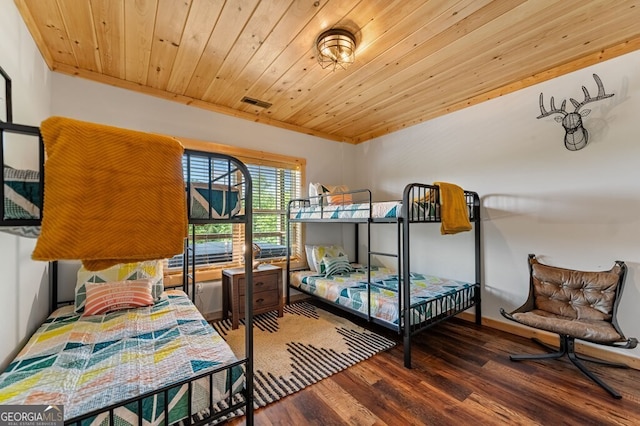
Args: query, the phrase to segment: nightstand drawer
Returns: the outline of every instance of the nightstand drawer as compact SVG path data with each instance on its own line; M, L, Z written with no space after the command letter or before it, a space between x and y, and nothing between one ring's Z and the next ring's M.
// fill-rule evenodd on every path
M277 292L278 288L278 275L281 271L275 271L275 273L263 274L265 273L254 273L253 282L253 290L254 294L265 291L273 291ZM242 297L245 293L245 285L246 279L243 277L238 279L238 294Z
M254 313L259 313L273 310L279 308L280 301L280 297L279 293L276 288L276 291L267 291L255 293L253 295L253 305ZM240 296L238 309L241 316L245 313L245 296Z

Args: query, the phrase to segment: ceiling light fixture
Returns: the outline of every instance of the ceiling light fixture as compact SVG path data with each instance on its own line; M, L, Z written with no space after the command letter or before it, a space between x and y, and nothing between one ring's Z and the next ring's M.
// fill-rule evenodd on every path
M329 68L334 71L338 68L345 69L355 61L355 53L356 43L354 35L349 31L342 29L331 29L322 33L318 38L316 44L317 49L318 61L323 69Z

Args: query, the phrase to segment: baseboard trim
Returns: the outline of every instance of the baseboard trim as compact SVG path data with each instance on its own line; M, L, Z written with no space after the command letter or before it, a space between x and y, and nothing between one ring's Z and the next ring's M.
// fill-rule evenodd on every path
M498 330L526 338L536 338L547 344L559 346L559 337L555 334L530 328L513 323L508 323L484 317L482 319L482 325ZM611 362L622 363L636 370L640 370L640 358L638 358L583 343L576 341L576 351L583 355ZM475 314L470 312L463 312L457 316L465 321L475 322Z

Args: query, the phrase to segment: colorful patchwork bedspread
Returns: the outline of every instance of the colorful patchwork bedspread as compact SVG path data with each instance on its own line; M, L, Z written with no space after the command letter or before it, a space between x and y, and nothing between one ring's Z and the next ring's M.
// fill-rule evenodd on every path
M57 310L46 320L0 377L0 404L63 404L66 420L215 369L235 361L236 357L225 342L203 318L184 292L171 290L164 293L160 301L149 307L125 310L99 316L81 316L73 311L73 306L66 306ZM234 367L231 371L225 370L214 374L213 394L209 394L209 378L199 379L194 383L192 393L192 413L197 413L208 407L210 401L217 402L244 388L244 376L242 367ZM188 386L184 385L169 391L169 423L186 418L188 412ZM143 400L143 424L149 425L162 424L165 416L163 394ZM138 404L130 404L116 411L117 425L138 425ZM100 424L104 419L100 416L84 424ZM228 374L231 374L231 389L228 388Z
M351 273L340 274L327 277L308 271L300 271L293 273L292 284L309 293L332 302L366 314L368 309L367 298L367 274L366 269L359 269ZM413 321L424 321L447 310L461 305L458 292L463 289L470 289L475 285L465 282L416 273L411 273L411 301ZM372 317L397 325L399 316L398 295L398 276L392 269L372 267L370 300ZM439 300L439 304L430 304L426 302Z

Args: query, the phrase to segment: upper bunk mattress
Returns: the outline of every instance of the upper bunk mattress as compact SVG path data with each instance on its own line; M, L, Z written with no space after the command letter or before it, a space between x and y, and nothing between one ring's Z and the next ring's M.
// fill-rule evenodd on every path
M236 361L236 357L226 343L204 319L184 292L169 289L154 306L118 311L106 315L84 316L74 312L73 306L66 306L57 310L46 320L0 377L0 404L63 404L65 420L84 414L194 376ZM244 388L244 375L241 367L235 367L231 372L231 389L227 388L228 369L215 374L211 396L207 377L194 382L192 397L192 413L200 412L208 407L210 401L217 402ZM184 384L181 388L169 390L169 423L185 418L188 413L188 386ZM164 398L160 395L143 402L143 419L154 425L164 419ZM124 424L137 424L137 403L115 411Z
M291 282L293 286L313 295L362 313L366 314L368 309L367 292L367 269L358 269L353 272L326 277L311 271L299 271L292 273ZM416 273L411 273L410 302L413 309L413 321L421 321L433 317L450 308L460 306L462 301L458 299L461 290L469 289L471 292L474 284L450 279ZM392 269L381 267L371 267L370 316L397 325L399 320L398 299L398 276ZM441 300L437 311L426 312L423 308L430 305L426 303L435 300Z
M191 193L190 218L211 219L226 219L235 217L241 212L241 197L239 189L231 186L219 184L197 183L191 183Z
M290 214L290 219L296 220L321 219L356 219L360 218L365 219L370 217L375 218L396 218L400 216L402 203L398 201L391 201L387 202L377 202L371 203L371 214L370 216L369 203L359 203L321 206L319 205L296 208L292 208Z
M40 219L40 206L42 202L40 191L40 179L38 171L30 170L20 170L5 166L3 168L4 212L2 212L2 220L5 221L29 219ZM0 231L1 231L24 237L37 238L40 233L40 226L1 226Z

